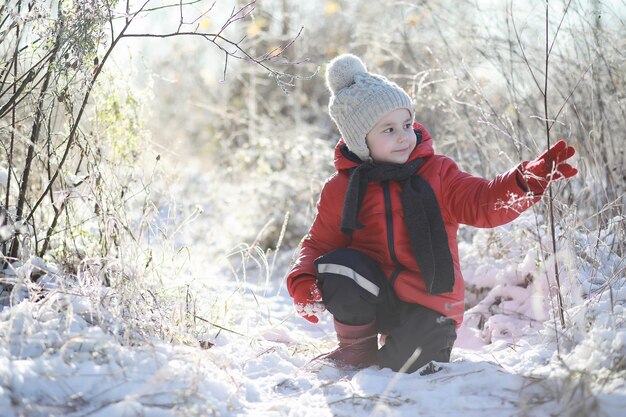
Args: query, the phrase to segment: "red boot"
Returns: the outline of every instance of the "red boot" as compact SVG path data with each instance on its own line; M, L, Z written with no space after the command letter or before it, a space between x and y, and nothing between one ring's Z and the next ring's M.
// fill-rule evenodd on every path
M326 356L341 365L345 365L361 367L367 367L377 363L377 353L378 349L377 336L378 335L375 321L364 325L359 325L355 326L343 324L335 319L334 324L339 344L338 348Z

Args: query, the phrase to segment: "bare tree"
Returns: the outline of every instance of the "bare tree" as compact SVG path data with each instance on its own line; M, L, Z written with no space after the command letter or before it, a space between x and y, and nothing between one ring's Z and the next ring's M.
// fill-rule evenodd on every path
M0 136L2 140L2 155L6 160L8 177L0 208L1 227L12 232L0 242L4 264L20 258L20 250L28 241L40 257L49 249L52 237L57 231L60 218L67 214L67 200L59 197L61 191L77 184L69 184L66 173L71 172L76 177L88 167L97 167L90 159L97 158L97 152L89 150L84 120L93 90L113 52L127 38L157 38L163 40L177 37L200 38L223 53L223 77L227 76L229 64L232 60L244 61L260 68L273 77L282 89L291 85L296 76L283 70L298 62L286 60L286 51L300 35L301 31L282 45L260 55L253 55L251 44L244 35L234 39L230 33L238 33L237 25L251 17L256 11L256 0L234 7L215 32L202 31L199 21L214 11L217 2L208 3L202 0L178 1L154 5L152 0L144 0L136 4L128 0L121 3L116 0L92 0L81 2L58 0L11 0L0 6ZM174 31L163 33L138 32L133 30L137 18L168 9L178 13L178 25ZM86 172L78 182L91 175L97 177L98 172ZM203 12L194 13L190 8L204 6ZM96 203L93 216L102 215Z

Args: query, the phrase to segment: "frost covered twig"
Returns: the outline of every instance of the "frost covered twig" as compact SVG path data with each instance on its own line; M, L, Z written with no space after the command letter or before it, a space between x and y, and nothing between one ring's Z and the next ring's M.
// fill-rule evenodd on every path
M562 24L571 3L571 0L567 4L551 44L549 44L549 2L546 0L545 11L545 69L543 94L544 113L546 140L546 149L549 150L551 146L550 139L550 131L554 122L550 122L548 106L548 85L549 77L548 73L550 65L550 55ZM557 287L557 292L558 312L561 325L565 329L565 324L563 298L561 289L560 276L557 258L556 238L553 201L554 198L551 181L548 184L548 207L550 222L550 227L552 242L552 249L554 270ZM548 154L547 166L552 166L552 161L550 161L550 155Z
M180 5L180 20L177 29L173 32L159 34L155 33L125 33L122 38L159 38L163 39L177 37L199 37L211 43L222 51L224 55L223 80L225 80L229 62L231 58L250 62L262 68L275 78L281 88L292 85L292 80L300 77L273 68L269 64L281 58L285 60L280 65L294 65L301 64L301 61L290 61L285 58L285 53L302 34L303 26L295 36L284 45L273 49L259 56L255 56L243 45L246 35L237 41L232 40L223 33L236 22L249 18L255 10L256 0L253 0L237 9L233 8L232 12L217 32L211 33L198 31L198 26L196 22L213 9L215 2L204 12L190 23L185 22L183 16L183 4ZM182 30L183 26L196 24L192 30Z

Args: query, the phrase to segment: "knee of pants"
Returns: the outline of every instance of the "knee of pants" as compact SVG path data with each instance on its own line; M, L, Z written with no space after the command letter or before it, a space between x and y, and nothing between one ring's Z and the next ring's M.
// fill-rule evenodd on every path
M325 280L320 282L320 288L322 295L322 300L328 311L339 321L345 324L352 325L360 325L369 323L375 319L377 310L376 303L373 299L363 292L361 288L352 281L346 278L338 277L327 277Z
M367 324L376 318L377 305L380 301L380 278L384 279L384 275L374 260L359 251L348 249L338 249L319 258L315 262L318 273L317 277L322 294L323 301L329 312L334 315L336 319L345 324L356 325Z

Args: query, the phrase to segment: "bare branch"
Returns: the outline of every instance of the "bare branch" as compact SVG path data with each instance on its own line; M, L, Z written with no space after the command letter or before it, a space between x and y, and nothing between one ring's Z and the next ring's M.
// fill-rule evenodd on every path
M274 48L273 50L268 52L257 59L262 61L269 60L276 57L283 55L286 50L289 49L300 36L304 28L302 25L297 35L288 42L285 46L281 47Z
M12 108L20 102L18 99L26 88L44 68L44 64L53 59L52 53L50 53L36 64L24 74L15 80L7 88L7 90L0 92L0 97L3 97L8 91L10 89L16 85L18 81L23 80L19 87L13 91L12 95L9 99L0 109L0 117L2 117L8 113ZM40 65L40 66L35 72L35 68Z
M181 27L184 25L183 10L182 0L179 0L179 10L180 16L179 25L177 31L180 31Z
M11 175L13 171L13 164L16 120L16 109L14 105L11 114L10 148L7 154L8 166L8 173L6 185L5 204L4 209L8 211L10 201ZM14 80L17 76L18 59L19 47L19 42L16 43L12 61L13 73ZM2 216L2 226L8 224L9 220L8 214ZM19 40L20 32L19 25L16 25L16 36ZM15 82L13 85L13 95L16 96L18 95ZM7 246L3 241L3 247L2 254L6 253ZM7 77L11 70L11 65L7 70ZM21 8L21 2L18 6L18 14ZM5 6L3 6L1 11L3 11Z
M585 70L581 75L578 80L576 84L569 94L564 100L556 115L553 119L554 119L550 125L549 128L551 129L553 124L557 121L562 111L565 107L576 90L577 90L580 83L593 65L594 64L589 64Z
M555 224L553 204L552 182L548 183L548 206L552 244L553 263L557 288L557 302L559 318L563 328L565 328L565 324L563 300L560 281L560 273L557 260L557 256ZM546 0L545 9L545 70L544 81L543 98L545 122L546 144L546 150L550 150L550 132L554 122L549 123L548 102L549 61L551 46L549 46L549 5L548 0ZM547 166L551 166L550 155L548 151L548 157L546 161Z
M548 51L548 56L550 56L553 47L556 41L556 39L560 31L561 27L566 15L567 15L572 0L569 0L563 14L559 23L553 39Z
M33 162L35 144L39 136L43 115L43 108L45 96L49 86L49 82L53 71L52 64L55 59L60 47L60 37L58 35L52 50L52 55L36 105L35 118L31 132L31 137L28 149L24 168L22 172L22 177L19 186L19 191L16 209L16 218L22 218L23 211L27 200L26 196L31 168L32 160ZM12 257L17 257L18 243L15 239L12 244L10 255ZM30 216L26 221L27 223L30 219Z
M282 48L277 48L269 53L264 54L258 57L254 57L243 48L239 42L232 41L222 36L218 33L201 33L192 31L186 32L175 32L162 34L144 33L125 34L120 37L124 38L169 38L182 36L199 37L204 39L212 43L227 55L227 61L229 57L252 62L258 65L276 77L289 77L289 74L276 70L268 66L267 63L274 60L285 52L294 42L300 35L303 29L302 27L297 36ZM225 43L235 48L235 50L229 51L223 46L218 43L218 41ZM271 53L277 50L281 51L278 53Z
M58 177L66 160L69 155L72 146L74 142L82 115L86 107L93 88L97 79L101 72L104 65L120 40L123 38L124 34L134 19L149 2L151 0L146 0L139 10L132 14L125 25L109 47L102 60L96 67L92 77L88 85L80 107L78 113L70 131L64 153L58 165L55 173L49 181L46 187L31 209L25 221L28 222L34 215L37 209L51 188Z
M168 9L173 8L177 8L182 4L182 6L186 6L191 5L201 2L205 0L195 0L188 2L184 3L175 3L156 7L152 8L145 8L145 7L150 0L148 0L140 10L136 12L130 13L129 12L129 6L127 6L127 12L129 15L133 15L133 16L139 13L144 12L148 13L154 11Z
M197 22L205 16L212 11L216 3L216 1L214 1L210 7L205 11L201 14L195 19L189 23L190 25L195 23Z
M526 64L537 87L540 91L543 96L544 92L538 81L527 57L525 51L524 47L522 43L520 33L518 32L511 4L511 19L515 34L518 45L522 53L524 62Z
M224 50L225 56L224 66L223 75L222 81L225 81L226 77L227 68L228 64L228 59L230 55L227 51Z
M237 21L244 19L250 15L255 9L256 0L252 0L252 1L241 7L237 12L233 11L230 16L215 36L214 42L217 38L221 38L221 35L226 28ZM248 11L244 10L248 7Z

